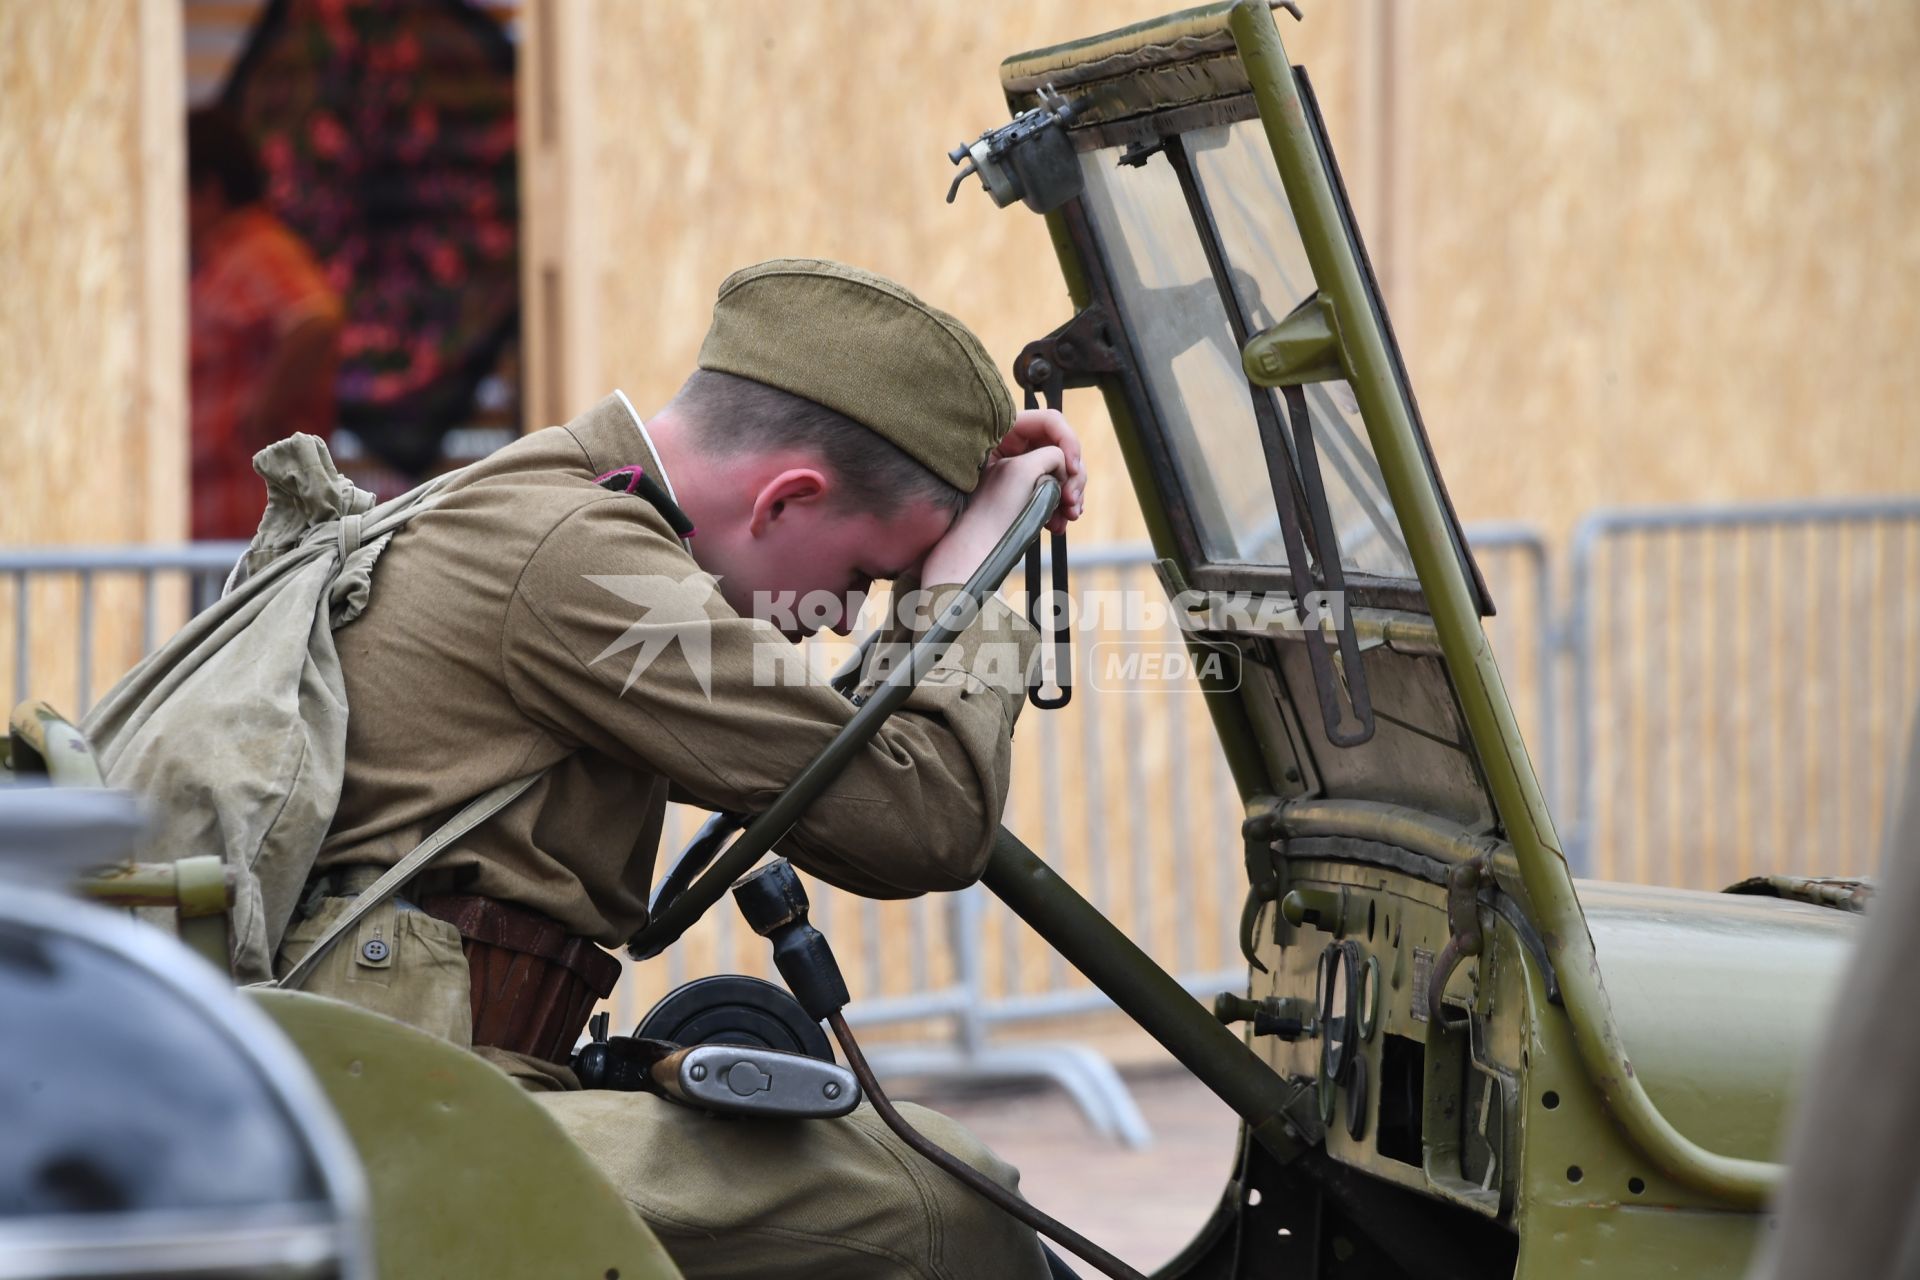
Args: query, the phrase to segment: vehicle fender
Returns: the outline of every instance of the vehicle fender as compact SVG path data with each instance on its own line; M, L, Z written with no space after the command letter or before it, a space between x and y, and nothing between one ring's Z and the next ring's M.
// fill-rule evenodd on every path
M379 1272L385 1276L481 1276L510 1280L680 1280L681 1274L651 1231L612 1185L537 1103L505 1074L470 1052L389 1018L307 993L261 988L248 993L293 1041L339 1114L361 1156L369 1184Z

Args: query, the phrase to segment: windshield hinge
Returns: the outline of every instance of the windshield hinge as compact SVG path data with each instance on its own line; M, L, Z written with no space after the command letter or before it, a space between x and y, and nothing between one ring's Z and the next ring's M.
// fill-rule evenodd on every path
M1100 374L1119 372L1122 368L1107 314L1097 303L1084 308L1045 337L1027 343L1014 365L1015 380L1027 395L1046 398L1051 408L1060 408L1055 398L1059 389L1096 385Z

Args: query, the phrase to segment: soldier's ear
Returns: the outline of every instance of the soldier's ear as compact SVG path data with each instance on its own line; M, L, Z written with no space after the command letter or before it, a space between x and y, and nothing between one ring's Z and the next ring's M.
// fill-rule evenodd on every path
M818 512L830 495L832 486L823 470L810 467L793 467L776 473L764 481L754 497L748 531L755 537L765 536L780 521L801 512Z

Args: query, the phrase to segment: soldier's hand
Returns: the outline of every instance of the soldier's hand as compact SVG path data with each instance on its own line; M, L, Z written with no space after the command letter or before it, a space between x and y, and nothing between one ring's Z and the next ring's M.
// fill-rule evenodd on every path
M991 455L980 484L957 521L929 553L922 568L921 581L929 585L965 582L980 565L1030 501L1034 485L1049 473L1061 482L1063 497L1056 519L1063 523L1078 516L1078 510L1067 508L1069 465L1066 453L1058 445L1031 441L1016 453Z
M1048 445L1061 449L1065 462L1065 469L1061 476L1062 490L1061 506L1047 527L1056 532L1064 532L1067 523L1083 515L1086 478L1081 447L1076 434L1061 414L1053 409L1031 409L1019 412L1008 432L994 449L994 458L1011 458Z

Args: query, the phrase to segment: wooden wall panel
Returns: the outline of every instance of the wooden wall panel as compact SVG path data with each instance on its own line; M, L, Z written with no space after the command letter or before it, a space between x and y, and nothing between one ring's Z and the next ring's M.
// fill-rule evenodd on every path
M965 5L905 5L856 0L812 7L757 0L719 6L637 5L601 0L591 8L596 143L594 214L602 259L597 340L606 385L623 385L643 414L665 402L693 363L718 285L731 270L774 255L835 257L887 274L973 325L1005 371L1023 344L1068 317L1069 307L1042 221L1023 209L998 210L972 182L951 207L940 200L953 172L945 151L1008 118L996 71L1003 56L1150 17L1174 7L1161 0L1031 4L1004 0ZM1076 392L1068 407L1089 438L1095 477L1081 536L1086 543L1145 536L1096 395ZM1322 48L1343 37L1354 21L1333 9L1308 44ZM1337 57L1322 75L1343 112L1349 99Z
M171 540L184 533L184 245L177 5L161 0L74 0L70 3L0 5L0 257L7 265L8 288L0 291L0 452L10 484L0 510L0 545ZM93 499L84 501L81 485L94 477Z
M184 136L178 0L65 0L0 5L0 261L5 264L6 288L0 291L0 547L178 542L186 533ZM74 647L84 605L75 583L48 583L29 592L30 689L74 707L83 688ZM94 693L138 656L137 589L125 579L100 583L92 599L94 652L89 680ZM10 581L0 588L0 618L19 625L23 604ZM9 702L17 682L12 645L0 650L0 686Z
M1291 53L1310 68L1411 365L1424 412L1464 518L1537 520L1558 538L1593 505L1734 500L1911 489L1920 478L1920 445L1902 417L1920 382L1907 297L1920 277L1920 242L1905 215L1920 177L1908 157L1920 92L1907 70L1920 48L1920 10L1892 0L1783 9L1746 0L1697 0L1614 11L1572 1L1496 0L1469 8L1358 0L1308 5L1305 23L1279 20ZM597 297L598 382L624 384L643 409L663 402L693 358L716 284L733 267L774 254L836 255L891 274L972 322L1003 362L1066 307L1038 221L969 195L944 207L945 148L1003 116L993 68L1003 54L1153 15L1163 3L903 6L848 0L803 12L762 0L705 8L591 1L576 13L591 35ZM1098 406L1087 396L1074 407L1120 507L1128 505ZM1085 538L1135 538L1139 523L1094 490Z
M592 81L595 30L585 3L535 3L518 24L517 83L520 135L522 426L529 431L564 421L605 394L610 385L600 366L599 282L603 248L596 232L599 194L595 171L598 113Z
M1920 370L1911 353L1920 332L1920 226L1912 216L1920 186L1914 148L1920 124L1920 9L1903 2L1804 5L1709 0L1622 6L1493 0L1468 8L1405 5L1413 76L1404 148L1411 184L1405 285L1395 310L1429 427L1464 518L1523 517L1559 533L1594 505L1714 501L1911 490L1920 485L1920 436L1913 424Z

